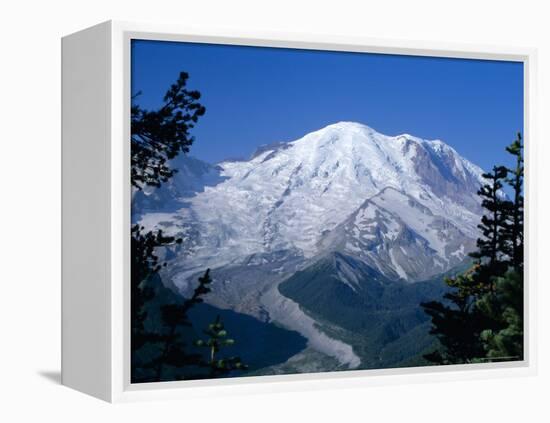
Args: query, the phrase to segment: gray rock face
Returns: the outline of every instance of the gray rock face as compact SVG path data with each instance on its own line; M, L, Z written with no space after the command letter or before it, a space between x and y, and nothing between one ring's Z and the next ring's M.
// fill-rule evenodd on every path
M367 200L343 222L325 235L319 244L320 251L342 251L363 261L390 279L400 279L411 282L425 280L459 265L464 260L466 253L475 247L475 238L463 233L454 223L442 216L435 215L431 210L410 196L393 188L386 188L376 195Z
M447 198L455 201L459 201L469 208L478 212L480 211L478 199L476 193L479 188L480 182L478 174L470 172L468 168L468 163L461 163L458 154L455 150L439 141L417 145L416 150L416 154L413 159L415 172L418 174L423 184L429 185L433 194L439 198ZM413 141L407 140L406 145L410 145Z

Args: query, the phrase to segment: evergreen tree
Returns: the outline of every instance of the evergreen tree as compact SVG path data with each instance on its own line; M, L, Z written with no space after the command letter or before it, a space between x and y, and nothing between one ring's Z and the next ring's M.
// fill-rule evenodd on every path
M446 278L445 283L453 289L444 295L444 302L432 301L420 304L432 320L432 327L430 333L437 337L442 348L424 356L427 361L437 364L462 364L471 362L476 358L484 355L483 345L480 339L480 335L486 325L482 315L475 309L475 293L479 291L479 287L473 276L475 267L464 274L453 278Z
M523 268L524 254L524 203L523 190L524 168L522 137L519 132L516 139L505 149L515 157L515 167L507 170L508 177L505 179L513 192L513 198L512 202L508 202L509 206L508 211L508 218L505 224L502 232L502 236L505 240L504 252L509 258L509 262L517 272L521 272Z
M519 359L523 358L523 185L523 163L521 137L519 133L517 138L506 150L516 157L515 169L509 169L503 166L495 166L492 172L482 175L489 181L477 192L482 198L482 206L486 211L479 226L482 236L477 242L478 250L469 255L475 259L474 266L466 273L455 278L448 278L445 282L453 290L444 296L445 303L434 301L421 304L425 311L432 319L432 332L440 341L441 349L425 356L429 361L440 364ZM507 200L502 193L503 181L509 184L515 194L513 200Z
M506 218L501 230L502 246L502 253L508 266L508 272L496 279L494 295L482 295L477 302L476 306L481 312L495 323L492 327L488 327L482 332L481 336L488 360L492 361L509 360L514 359L519 360L523 359L523 278L524 220L523 175L524 171L523 160L523 150L521 134L518 133L517 138L506 150L515 157L515 167L507 170L507 176L506 180L513 192L513 200L505 203L505 210Z
M187 153L194 139L189 133L199 119L205 112L205 107L199 103L200 93L186 88L189 75L185 72L181 72L178 79L166 93L163 100L164 104L157 110L145 110L133 102L131 109L131 182L133 187L140 190L147 185L157 187L171 178L176 170L169 166L168 160L175 158L180 152ZM131 99L136 100L140 92Z
M140 93L132 97L131 118L131 183L135 190L141 190L146 186L158 187L172 177L176 170L171 168L168 161L182 152L187 153L194 139L189 132L205 112L205 108L199 102L200 92L187 89L188 73L181 72L177 81L169 88L164 97L164 104L157 110L145 110L134 102ZM134 225L131 231L131 337L132 361L132 381L138 381L134 373L137 353L144 347L149 351L159 347L170 362L174 361L172 352L182 348L180 344L169 350L166 346L170 340L166 334L146 330L147 306L154 298L154 292L150 285L151 280L159 277L158 273L162 266L156 251L160 249L181 243L181 239L165 236L161 231L144 233L142 227ZM175 321L184 320L181 315L177 318L178 313L168 307L163 313L164 320L169 329L175 326ZM198 298L191 298L184 310L198 302ZM154 360L144 365L159 369L159 365ZM188 357L182 354L181 361L185 361ZM162 373L162 365L157 373ZM199 283L199 291L203 289Z
M492 172L483 174L483 177L490 182L480 188L478 194L482 199L481 205L487 211L482 217L481 222L478 226L482 233L482 237L478 238L477 243L478 250L469 255L475 259L477 264L473 277L474 284L478 291L473 293L474 295L494 291L494 282L495 278L504 274L507 268L507 261L504 256L505 246L506 239L503 236L503 232L506 222L509 206L508 202L504 199L502 192L502 181L507 177L507 169L503 166L495 166Z
M235 370L243 370L248 367L243 363L239 357L227 357L217 358L216 355L222 348L230 346L234 344L234 340L226 337L228 334L223 324L219 315L218 315L213 323L209 324L208 328L203 332L209 337L205 340L200 339L194 342L197 347L202 347L208 349L208 359L204 364L210 368L210 377L217 377L226 375Z
M210 286L212 281L210 274L210 269L207 269L203 276L198 278L198 284L190 298L184 300L183 304L169 304L161 306L161 313L164 329L163 333L160 337L161 344L160 348L161 352L149 365L155 368L156 374L156 380L163 380L163 367L170 366L180 369L180 374L175 376L176 379L183 379L186 377L181 370L184 366L200 364L199 356L195 354L189 354L185 351L186 343L178 329L184 326L191 326L188 316L189 310L195 305L203 302L202 297L211 291Z
M133 102L131 110L131 185L139 191L146 185L158 186L172 176L176 170L169 167L167 160L174 158L181 152L187 152L194 139L188 132L205 112L205 108L199 102L200 92L187 90L188 73L181 72L177 81L169 88L164 97L164 104L157 110L145 110ZM171 237L165 237L161 231L154 233L142 233L143 229L136 225L132 227L131 257L132 301L131 299L132 328L139 332L143 331L143 322L146 315L143 307L146 301L150 300L153 294L144 282L160 269L155 249L182 242ZM137 348L143 344L145 338L136 333L134 346ZM138 94L131 99L134 101Z
M451 288L451 292L444 295L444 302L433 301L420 304L433 321L430 333L437 337L444 350L425 355L428 361L438 364L450 364L469 363L485 356L483 343L480 337L482 331L488 328L493 330L498 328L498 323L480 312L476 307L476 302L482 294L494 292L496 278L506 271L507 265L503 258L504 239L502 233L507 216L506 211L508 207L501 194L502 182L506 176L506 167L495 166L492 172L483 174L488 183L479 188L478 194L482 199L482 207L487 211L478 226L483 236L477 240L478 250L470 255L476 262L464 275L445 279L445 283Z
M523 274L514 270L512 270L496 280L495 296L483 295L476 305L482 314L499 323L498 329L485 329L481 334L481 338L488 361L522 360L523 356Z
M180 244L183 240L165 236L161 231L143 233L143 228L136 224L132 228L131 306L132 346L132 382L169 380L194 378L187 369L208 366L210 376L214 377L245 367L238 358L219 359L204 363L199 354L189 353L182 328L191 326L188 316L190 308L203 301L202 297L210 291L211 278L209 268L201 278L192 296L182 302L160 305L160 321L161 329L147 330L147 316L155 296L153 280L160 281L159 271L166 263L161 264L157 253L159 249ZM170 167L169 161L182 152L187 153L194 139L189 132L206 110L199 102L200 92L187 90L188 73L181 72L178 79L165 94L163 106L156 110L145 110L133 102L131 110L131 183L135 190L141 190L147 186L158 187L172 177L177 170ZM220 338L215 348L216 352L223 346L231 345L232 340L223 340L223 326L218 318L210 335ZM135 374L136 354L141 351L146 358L140 362L140 369L145 376ZM165 368L170 368L170 372L165 372Z
M181 243L181 239L177 239L173 237L164 236L162 231L142 233L143 228L138 225L134 225L131 230L131 317L131 343L132 351L136 351L147 342L153 342L158 341L158 336L152 333L148 333L145 329L144 323L147 316L145 308L145 304L153 298L154 293L148 282L153 276L157 275L163 264L159 263L159 258L155 250L160 247L166 247Z

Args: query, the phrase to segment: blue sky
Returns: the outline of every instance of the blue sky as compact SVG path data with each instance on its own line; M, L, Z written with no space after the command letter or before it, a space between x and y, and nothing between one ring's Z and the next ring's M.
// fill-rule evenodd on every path
M190 73L189 88L199 90L207 111L192 131L197 140L191 148L191 155L212 163L228 158L245 158L250 156L259 145L297 139L310 132L339 121L358 121L388 135L407 133L427 139L441 139L455 148L459 153L485 169L510 162L503 148L512 141L517 131L523 131L523 67L521 63L319 51L134 40L132 47L132 92L142 91L137 103L146 108L158 107L166 90L182 70Z

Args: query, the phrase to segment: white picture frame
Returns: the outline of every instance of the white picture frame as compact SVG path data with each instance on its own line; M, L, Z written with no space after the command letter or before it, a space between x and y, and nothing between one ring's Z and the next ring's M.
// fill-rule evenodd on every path
M535 243L537 219L536 212L536 192L537 178L534 158L537 150L536 117L536 50L524 48L473 45L300 34L218 30L110 21L64 37L62 41L62 162L62 384L110 402L179 398L210 395L274 392L364 386L534 375L537 369L536 348L536 255L531 249ZM525 359L519 362L422 367L378 370L359 370L325 373L136 384L130 384L129 262L130 220L130 43L132 39L142 39L377 53L460 58L521 61L524 65L524 110L526 226L525 287Z

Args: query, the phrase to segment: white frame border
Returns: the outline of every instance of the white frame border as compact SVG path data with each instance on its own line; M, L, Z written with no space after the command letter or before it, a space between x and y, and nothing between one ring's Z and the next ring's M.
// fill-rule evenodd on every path
M537 372L536 335L536 277L537 271L536 248L537 205L536 198L536 139L537 134L535 108L537 53L535 49L526 48L383 39L297 33L279 33L252 31L239 31L215 28L192 28L175 25L160 25L140 23L110 22L111 34L111 148L109 161L111 168L111 252L110 305L112 310L110 331L111 355L111 398L113 402L211 396L327 389L494 378L517 376L534 376ZM171 41L325 50L473 59L518 61L524 63L524 104L525 176L526 255L525 278L525 360L517 362L349 371L290 375L245 377L226 379L130 384L130 314L129 310L130 262L129 250L130 230L130 167L129 160L130 118L130 39L144 39Z

